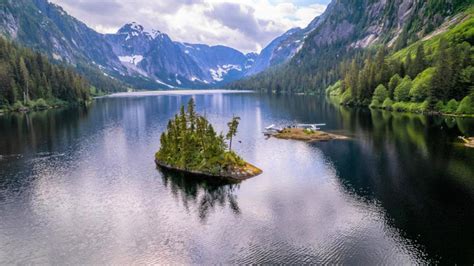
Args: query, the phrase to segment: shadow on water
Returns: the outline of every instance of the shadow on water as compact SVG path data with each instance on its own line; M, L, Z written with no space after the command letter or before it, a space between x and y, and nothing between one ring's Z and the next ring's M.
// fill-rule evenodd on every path
M239 215L241 211L238 205L237 197L235 193L239 188L239 184L229 183L228 181L215 179L211 180L207 178L194 175L188 175L184 173L158 168L157 170L161 173L164 186L168 188L177 199L180 199L185 209L189 212L191 207L197 209L199 218L203 222L205 222L211 213L217 208L224 208L229 207L235 215Z

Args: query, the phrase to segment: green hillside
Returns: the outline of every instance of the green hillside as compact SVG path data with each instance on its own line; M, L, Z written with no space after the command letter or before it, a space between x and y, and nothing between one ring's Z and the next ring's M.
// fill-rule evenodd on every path
M26 48L20 47L0 37L0 110L14 110L43 109L52 106L64 105L68 103L83 103L89 100L91 87L90 83L83 77L79 75L71 68L66 67L53 64L43 55Z
M341 81L327 89L327 93L333 97L337 97L341 104L350 105L369 105L374 108L380 108L398 111L421 112L437 112L451 114L474 114L473 86L474 82L473 50L474 36L474 7L462 14L458 15L432 35L418 41L407 47L389 55L383 48L379 49L374 57L369 53L345 62L342 67L343 71Z

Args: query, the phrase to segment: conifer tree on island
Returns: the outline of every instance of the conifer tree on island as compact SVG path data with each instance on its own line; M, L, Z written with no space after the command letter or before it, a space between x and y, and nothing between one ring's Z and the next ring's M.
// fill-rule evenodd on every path
M238 124L239 126L240 117L236 117L234 116L231 121L227 124L229 128L229 130L225 138L229 140L229 149L231 152L232 148L232 140L235 135L236 137L237 132Z
M156 153L155 158L156 163L161 167L190 173L216 177L223 177L240 180L252 177L261 173L262 171L256 167L246 162L233 151L231 149L232 143L232 139L236 136L240 118L234 116L228 124L229 130L225 138L223 133L217 134L212 125L208 122L206 118L196 113L194 100L191 98L187 105L187 111L182 105L179 114L169 121L166 132L162 133L160 140L161 145L160 150ZM229 140L229 147L224 140Z

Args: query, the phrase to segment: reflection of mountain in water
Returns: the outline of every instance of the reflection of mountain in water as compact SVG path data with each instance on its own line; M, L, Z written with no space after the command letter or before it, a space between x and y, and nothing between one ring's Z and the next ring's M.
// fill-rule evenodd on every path
M204 222L209 215L216 207L221 208L229 207L236 215L240 214L240 209L238 205L237 198L234 192L239 188L239 184L231 184L224 181L212 180L206 180L206 179L187 175L183 173L179 173L160 169L164 185L169 188L175 197L182 200L183 205L188 212L192 208L196 208L200 219Z

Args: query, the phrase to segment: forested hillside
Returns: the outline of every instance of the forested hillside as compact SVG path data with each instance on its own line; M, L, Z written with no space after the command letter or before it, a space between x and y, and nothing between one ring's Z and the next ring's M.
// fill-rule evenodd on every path
M392 109L398 111L426 112L431 111L446 113L474 114L474 98L468 95L473 94L474 74L473 44L474 40L474 16L458 17L459 21L447 31L431 38L419 41L391 55L387 55L387 51L383 46L379 48L375 55L370 51L356 55L352 60L341 63L342 80L327 89L327 93L333 97L337 97L340 103L347 105L369 105L374 108Z
M0 35L21 45L39 51L51 59L75 67L77 71L88 79L90 83L104 92L110 92L125 91L127 87L122 83L110 77L104 75L104 69L120 68L121 64L101 35L89 28L83 23L65 13L60 7L45 0L2 0L0 4Z
M424 102L429 98L429 106L444 109L446 104L437 101L447 101L451 99L461 100L468 95L472 86L472 64L473 26L472 17L474 12L470 1L456 0L415 1L409 0L381 1L358 0L354 1L338 0L331 3L324 14L315 21L319 24L306 39L302 49L288 64L268 70L249 79L236 82L227 87L231 89L252 89L266 92L281 93L293 93L324 94L327 87L333 95L344 94L343 104L369 105L372 101L372 97L378 85L383 85L391 96L395 91L394 87L389 88L389 81L394 77L391 86L398 85L396 73L405 84L411 82L417 85L410 96L395 99L393 95L392 100L404 101L413 100ZM382 103L374 102L373 106L381 106L385 100L379 97ZM407 86L404 91L410 90L412 86ZM417 60L417 53L422 55ZM377 92L385 92L380 88Z
M90 93L91 87L89 82L83 77L79 75L71 68L53 64L43 55L26 48L23 48L0 37L0 110L11 109L17 110L36 109L42 109L51 106L63 105L67 103L83 103L90 99Z

